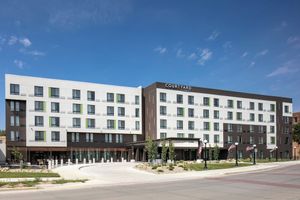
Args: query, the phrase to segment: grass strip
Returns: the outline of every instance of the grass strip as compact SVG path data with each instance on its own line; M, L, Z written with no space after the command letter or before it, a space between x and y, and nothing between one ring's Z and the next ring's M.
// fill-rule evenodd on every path
M50 173L34 172L0 172L0 178L34 178L51 177L60 177L59 174L55 173Z

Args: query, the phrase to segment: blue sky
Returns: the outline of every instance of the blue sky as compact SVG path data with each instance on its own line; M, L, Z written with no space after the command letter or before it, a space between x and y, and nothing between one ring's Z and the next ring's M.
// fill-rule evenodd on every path
M4 74L8 73L85 81L130 86L146 86L156 81L171 82L199 86L257 93L282 96L292 97L294 102L294 110L300 111L300 1L235 1L227 0L209 1L187 1L101 0L97 1L87 0L83 1L9 0L0 0L0 129L4 127Z

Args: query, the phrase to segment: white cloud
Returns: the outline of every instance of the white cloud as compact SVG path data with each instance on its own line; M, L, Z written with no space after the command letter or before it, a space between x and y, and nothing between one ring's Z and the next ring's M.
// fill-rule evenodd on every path
M203 65L207 62L206 61L210 60L212 56L212 53L209 49L205 48L206 49L202 49L200 52L200 56L199 54L200 57L197 61L198 64Z
M197 59L197 56L195 52L191 53L188 57L188 60L193 60Z
M43 52L36 50L28 51L27 49L21 48L19 51L19 52L27 55L38 56L44 56L47 55Z
M252 61L249 66L250 67L256 66L254 65L257 64L253 61Z
M18 38L14 36L10 36L9 40L8 41L8 45L13 45L17 43L18 39Z
M183 53L183 52L181 48L176 51L176 56L179 58L181 58L185 56Z
M264 56L270 51L267 49L262 50L261 52L257 53L257 56Z
M248 52L244 52L241 57L243 58L247 56L248 54Z
M221 34L219 32L215 31L213 31L207 39L208 40L214 40Z
M167 48L159 46L160 47L155 48L154 51L157 52L162 55L163 53L164 55L167 51Z
M19 60L14 60L14 64L20 69L23 69L25 63L23 61Z
M300 71L300 67L299 62L296 62L295 60L291 60L285 63L281 66L277 68L273 71L271 73L267 74L267 77L271 77L293 73Z
M226 41L223 45L224 50L225 49L229 49L232 48L232 42L230 41Z
M28 47L31 46L32 43L31 42L28 38L21 38L23 39L19 39L19 41L24 47Z
M292 46L296 48L300 48L300 38L297 36L292 36L287 39L287 44Z

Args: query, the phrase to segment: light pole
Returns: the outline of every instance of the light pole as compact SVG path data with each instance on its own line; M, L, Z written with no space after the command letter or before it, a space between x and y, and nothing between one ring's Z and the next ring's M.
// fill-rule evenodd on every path
M296 160L296 147L294 145L294 160Z
M207 140L205 140L203 141L205 146L204 147L204 163L205 161L204 166L204 170L207 170L207 159L206 148Z
M275 146L276 154L276 162L278 162L278 148L279 147Z
M256 148L256 144L253 144L253 165L256 165L256 153L255 152Z
M240 143L236 142L235 141L236 154L236 166L238 166L238 144Z

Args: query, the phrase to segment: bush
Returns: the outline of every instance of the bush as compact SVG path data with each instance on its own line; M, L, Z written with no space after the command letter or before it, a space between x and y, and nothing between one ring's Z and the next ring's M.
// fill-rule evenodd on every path
M158 168L157 164L156 166L155 164L153 167L152 165L152 170L154 170Z
M157 172L164 172L164 170L160 169L158 169Z
M170 171L173 171L175 167L174 168L173 164L170 164L168 168Z

